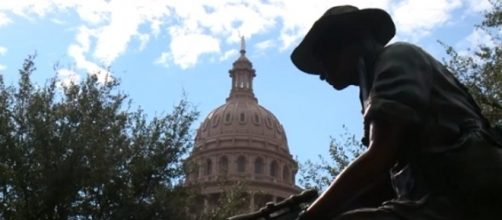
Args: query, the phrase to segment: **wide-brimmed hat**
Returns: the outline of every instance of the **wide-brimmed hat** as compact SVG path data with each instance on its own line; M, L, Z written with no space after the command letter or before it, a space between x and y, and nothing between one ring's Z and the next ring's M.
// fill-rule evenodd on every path
M329 9L316 21L299 45L293 51L291 55L292 62L296 65L297 68L307 73L314 74L321 74L322 69L319 61L315 59L313 52L316 45L321 38L328 34L333 37L326 40L335 40L344 35L354 35L359 30L366 30L362 33L368 33L373 34L376 41L385 45L392 39L395 34L395 26L389 14L383 10L374 8L364 9L360 10L356 7L348 5L343 6L336 6Z

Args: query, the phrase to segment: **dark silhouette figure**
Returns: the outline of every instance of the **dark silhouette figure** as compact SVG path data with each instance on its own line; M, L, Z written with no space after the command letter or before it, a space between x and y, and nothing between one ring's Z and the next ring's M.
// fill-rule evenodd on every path
M380 9L359 9L352 6L338 6L330 9L315 23L291 56L293 63L304 72L320 76L321 80L325 80L338 91L350 85L359 86L365 126L363 142L369 148L356 159L335 179L327 190L309 206L299 219L376 219L438 220L443 219L502 219L502 145L495 135L495 131L484 117L469 93L443 65L419 47L406 43L394 43L387 45L395 33L395 26L389 14ZM385 193L390 186L393 190L392 194Z

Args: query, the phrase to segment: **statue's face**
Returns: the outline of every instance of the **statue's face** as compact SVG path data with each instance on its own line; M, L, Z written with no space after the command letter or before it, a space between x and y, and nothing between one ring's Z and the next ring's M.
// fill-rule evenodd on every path
M337 90L341 90L345 88L350 85L358 85L357 63L359 56L359 51L355 44L350 44L335 50L330 50L325 53L320 59L319 57L321 63L324 70L320 77L323 78L331 85Z

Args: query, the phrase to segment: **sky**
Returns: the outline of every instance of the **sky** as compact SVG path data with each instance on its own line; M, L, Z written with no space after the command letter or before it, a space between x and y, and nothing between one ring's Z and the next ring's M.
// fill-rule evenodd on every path
M397 34L391 42L405 41L418 45L440 60L446 58L445 49L437 41L441 41L464 53L480 42L489 41L488 35L474 27L483 19L483 12L491 7L487 0L326 0L204 0L0 0L0 73L7 83L15 83L24 58L35 53L37 70L31 77L42 86L48 78L56 76L62 85L81 80L88 74L96 74L103 83L109 76L121 80L120 89L130 96L133 106L141 106L149 116L169 113L174 105L186 94L187 99L202 113L193 126L194 131L210 111L223 104L230 91L230 80L228 71L239 54L241 36L245 37L247 55L256 71L254 82L254 91L261 105L273 112L285 129L291 154L301 162L309 159L317 161L317 154L327 157L330 137L339 137L344 131L343 126L358 138L362 136L362 120L357 87L351 87L341 91L336 91L317 77L302 73L294 67L290 60L290 53L317 19L329 8L336 5L351 4L361 8L380 8L389 12L396 24Z

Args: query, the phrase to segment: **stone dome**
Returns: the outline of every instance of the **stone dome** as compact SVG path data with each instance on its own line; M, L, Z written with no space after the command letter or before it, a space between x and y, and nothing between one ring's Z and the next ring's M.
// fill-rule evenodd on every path
M229 72L231 80L231 88L229 96L224 104L211 111L203 121L197 131L193 150L186 161L188 165L187 184L203 184L202 193L207 196L208 201L222 192L221 180L240 181L246 181L252 209L264 205L266 201L277 201L299 192L299 188L295 185L295 176L298 169L298 165L289 152L286 134L283 127L277 118L269 110L258 104L258 100L253 93L253 80L255 73L251 63L245 55L244 41L242 41L240 56L233 64L233 68Z
M209 113L197 131L194 151L202 150L206 143L230 138L235 139L246 139L259 141L263 142L266 146L275 149L284 153L289 154L286 135L283 127L278 120L272 113L262 106L258 104L258 101L253 92L253 79L255 76L255 71L252 66L252 64L245 55L244 45L242 45L240 57L233 63L233 67L229 72L232 81L230 94L225 103Z
M232 100L210 112L197 131L195 142L197 143L195 148L202 147L205 143L220 139L225 139L229 137L236 138L250 138L258 140L266 140L267 144L279 150L289 153L285 132L283 127L274 115L269 111L255 102L247 100Z

